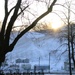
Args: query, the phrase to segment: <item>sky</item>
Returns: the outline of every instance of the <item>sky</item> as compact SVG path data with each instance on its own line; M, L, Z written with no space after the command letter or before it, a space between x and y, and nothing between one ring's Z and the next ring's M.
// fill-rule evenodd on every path
M0 0L0 10L2 11L0 12L0 20L3 20L3 17L4 17L4 0ZM39 11L38 14L42 14L46 10L45 6L43 7L44 4L43 5L40 4L39 6L37 6L37 11ZM33 9L36 4L35 2L32 6ZM39 8L40 7L40 8ZM43 9L44 8L44 9Z
M58 24L56 25L57 28L57 25L60 27L59 25L61 24L62 25L63 23L62 22L61 19L56 14L53 13L51 13L44 18L43 18L43 21L45 21L45 22L51 22L53 26L54 25L55 26L55 24ZM41 15L44 11L46 11L46 7L44 6L44 4L42 6L40 2L39 5L36 5L36 3L33 4L32 6L32 8L34 8L35 11L38 11L37 14ZM2 11L0 12L0 20L2 21L4 17L4 0L0 0L0 10ZM55 10L60 10L64 8L60 6L55 6L53 9ZM18 20L15 22L15 25L21 25L22 24L21 20L18 21ZM64 1L67 1L67 0L57 0L57 3L64 3ZM33 16L30 15L30 17L29 18L31 18L31 20L35 20L33 19ZM33 7L36 5L36 8ZM70 0L68 0L69 2ZM36 9L37 8L37 9ZM61 15L62 16L62 15ZM42 20L41 21L42 21Z

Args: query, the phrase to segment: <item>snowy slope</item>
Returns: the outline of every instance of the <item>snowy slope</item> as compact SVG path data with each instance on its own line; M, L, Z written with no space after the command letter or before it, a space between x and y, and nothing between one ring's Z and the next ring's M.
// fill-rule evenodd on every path
M31 59L30 60L31 64L33 64L34 65L39 63L39 56L40 58L40 63L41 65L45 64L48 65L49 63L49 52L50 54L50 59L51 63L50 61L51 67L51 69L54 70L60 70L61 68L62 66L63 68L64 62L67 58L64 57L67 57L67 51L65 54L61 54L66 50L66 46L61 46L63 47L57 48L63 43L59 43L59 40L55 37L51 37L50 35L46 34L39 33L35 32L29 32L25 34L18 42L15 47L13 51L7 54L7 56L9 60L9 62L13 62L14 61L18 58L22 58L20 59L25 58ZM64 40L63 44L65 42ZM56 68L53 67L57 66L56 67Z

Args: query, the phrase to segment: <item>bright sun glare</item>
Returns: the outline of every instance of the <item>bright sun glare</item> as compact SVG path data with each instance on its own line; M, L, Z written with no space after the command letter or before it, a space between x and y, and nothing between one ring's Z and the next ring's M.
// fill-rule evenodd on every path
M54 18L51 22L51 25L52 29L56 30L62 27L62 22L61 21L57 19L55 21Z
M45 21L48 22L48 28L51 29L55 30L55 31L63 27L64 23L63 22L56 14L52 13L49 14L49 15L45 17Z

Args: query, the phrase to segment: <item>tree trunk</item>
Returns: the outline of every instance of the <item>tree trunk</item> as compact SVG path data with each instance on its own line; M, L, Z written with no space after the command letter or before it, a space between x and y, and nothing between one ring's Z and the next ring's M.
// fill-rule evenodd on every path
M75 69L75 62L74 51L74 47L73 43L74 39L73 34L73 27L72 24L70 30L71 28L71 46L72 54L72 58L74 66Z

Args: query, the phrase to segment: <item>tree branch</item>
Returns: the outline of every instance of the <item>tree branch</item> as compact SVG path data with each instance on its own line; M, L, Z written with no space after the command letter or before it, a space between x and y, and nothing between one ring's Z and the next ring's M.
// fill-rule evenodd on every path
M11 12L15 7L14 5L13 9L12 7L8 13L9 15Z
M14 47L18 40L27 32L35 26L39 20L40 20L52 11L52 9L55 4L57 0L54 0L51 5L46 12L45 12L41 15L28 27L19 34L15 39L11 45L10 43L10 47L12 47L12 51Z
M8 0L5 0L5 14L9 13L8 12Z
M20 6L21 12L19 13L18 14L17 16L19 16L25 9L29 7L29 5L27 5L23 10Z
M21 3L22 0L18 0L16 5L15 8L13 15L12 15L10 20L8 24L8 25L5 36L5 42L8 46L9 44L10 34L15 21L16 20L18 16L17 16ZM10 12L12 10L11 8Z

